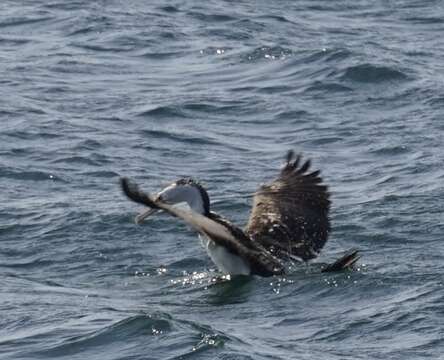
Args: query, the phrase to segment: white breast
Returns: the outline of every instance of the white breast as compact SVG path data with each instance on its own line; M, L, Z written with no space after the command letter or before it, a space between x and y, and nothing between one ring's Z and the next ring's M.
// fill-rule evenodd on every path
M246 262L241 258L231 253L222 246L217 245L214 241L203 236L199 236L202 243L208 254L219 270L225 274L236 275L248 275L251 273L250 268Z

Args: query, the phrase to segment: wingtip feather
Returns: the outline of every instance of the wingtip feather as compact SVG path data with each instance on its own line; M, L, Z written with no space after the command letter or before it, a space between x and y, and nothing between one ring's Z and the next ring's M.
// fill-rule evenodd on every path
M289 165L290 165L290 164L293 159L295 155L294 150L292 150L292 149L288 151L286 157L286 164Z
M126 177L121 177L120 182L121 188L124 194L131 200L138 203L148 206L152 208L158 208L154 200L147 194L142 191L140 191L138 186L136 183L132 182Z

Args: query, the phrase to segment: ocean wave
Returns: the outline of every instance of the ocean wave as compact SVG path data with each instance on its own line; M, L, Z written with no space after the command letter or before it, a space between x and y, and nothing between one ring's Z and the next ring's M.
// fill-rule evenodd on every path
M269 14L271 15L261 15L256 17L256 19L266 20L270 20L285 23L294 23L294 22L289 20L286 16L282 15L275 15Z
M37 352L38 356L49 358L64 356L75 356L83 354L91 354L113 348L120 357L132 352L132 348L143 341L142 347L149 349L149 353L156 358L161 358L167 347L173 355L171 358L181 358L198 355L200 353L210 351L216 348L223 348L225 343L233 338L222 333L214 330L209 326L175 318L166 313L158 313L148 314L144 313L130 316L106 326L83 335L68 337L60 343Z
M192 11L188 11L186 14L191 17L197 20L213 24L213 23L224 22L228 22L233 21L237 19L237 17L232 16L221 13L219 14L211 14L204 12Z
M159 50L157 51L142 51L138 56L149 59L153 60L157 60L162 61L160 60L175 59L180 58L185 56L186 52L184 51L171 51L167 52Z
M345 81L349 81L367 83L380 83L390 81L399 81L408 80L409 76L402 71L393 67L376 65L370 64L361 64L357 65L348 67L343 71L341 76L341 80Z
M305 90L307 92L323 92L327 93L344 92L348 92L353 91L353 89L347 86L337 83L327 82L315 81L312 85L308 86Z
M66 182L63 178L51 172L48 172L36 170L29 170L19 169L10 167L6 167L0 170L0 179L2 177L16 180L33 181L49 181Z
M110 179L114 179L119 177L120 175L117 173L112 171L108 171L104 170L105 171L90 171L82 172L82 175L89 177L105 178Z
M383 156L389 156L402 155L410 152L410 150L408 146L402 145L392 146L394 145L387 145L373 150L372 149L371 153L376 155Z
M143 110L138 112L137 115L143 117L169 118L180 117L178 118L183 118L188 117L185 111L179 106L169 105L165 105L167 106L159 106L153 107L147 110Z
M40 17L5 17L3 21L0 21L0 28L21 27L19 26L30 25L35 25L35 24L47 22L51 20L54 20L55 18L47 16L42 16Z
M99 349L113 343L120 343L124 347L123 345L135 337L160 336L171 331L172 325L167 316L160 316L154 317L150 315L135 315L124 319L112 324L84 335L76 336L66 339L60 344L39 352L39 356L53 357L73 355L87 351L93 348Z
M305 121L302 119L305 119L311 115L308 111L304 110L289 110L287 111L282 111L278 112L275 116L276 119L283 120L292 120L296 122L300 122Z
M438 24L442 24L444 23L444 19L442 17L432 16L412 16L408 17L404 17L403 20L415 24L424 24L429 25Z
M54 164L78 164L92 166L96 167L97 166L101 166L103 165L102 160L104 159L93 159L88 156L62 156L50 161Z
M305 51L301 53L302 57L302 62L308 64L312 63L316 61L321 61L326 63L335 62L339 62L348 59L352 58L354 56L353 52L346 48L324 48L319 50L313 51Z
M245 112L244 102L237 100L231 100L233 101L211 103L207 102L189 102L178 104L156 106L146 110L138 111L137 115L143 117L170 118L193 118L197 114L206 114L229 113Z
M210 138L201 136L199 134L187 133L176 131L167 131L151 129L144 129L139 132L145 136L143 137L150 138L170 140L177 142L183 142L192 144L197 145L220 145L220 142Z
M167 6L163 6L159 7L159 9L165 12L170 13L176 13L180 11L180 10L177 6L171 5L165 5Z
M26 38L10 37L0 37L0 45L5 46L3 45L10 46L18 46L27 44L31 42L32 40Z

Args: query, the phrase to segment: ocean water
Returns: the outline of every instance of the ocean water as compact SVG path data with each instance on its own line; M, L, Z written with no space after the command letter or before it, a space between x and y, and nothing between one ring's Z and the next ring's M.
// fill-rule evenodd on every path
M444 350L444 223L444 141L444 5L442 1L392 0L210 1L72 1L52 0L19 1L3 0L0 7L0 359L331 359L440 359ZM133 178L151 192L183 176L193 176L206 184L215 210L242 227L248 217L252 194L259 184L275 178L289 148L304 154L322 174L332 193L332 234L320 257L308 265L296 265L288 276L276 278L235 278L222 283L213 281L217 274L193 231L176 219L159 215L138 226L132 222L140 207L124 198L118 186L119 175ZM321 275L320 267L354 246L363 256L356 271Z

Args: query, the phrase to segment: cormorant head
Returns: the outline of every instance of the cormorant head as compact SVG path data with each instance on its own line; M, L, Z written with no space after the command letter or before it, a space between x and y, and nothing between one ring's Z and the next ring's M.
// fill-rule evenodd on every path
M192 210L206 216L210 214L210 200L207 192L200 183L193 179L189 178L183 178L168 186L161 191L156 196L156 200L169 204L187 203ZM136 223L139 223L157 211L157 209L150 209L137 215L135 219Z

